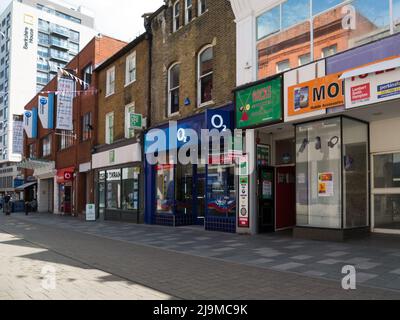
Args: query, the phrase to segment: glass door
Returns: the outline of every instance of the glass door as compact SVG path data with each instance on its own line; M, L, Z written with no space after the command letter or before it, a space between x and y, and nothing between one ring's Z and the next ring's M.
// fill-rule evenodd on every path
M373 155L372 201L373 215L373 231L377 232L398 233L400 234L400 152L396 153L389 153Z

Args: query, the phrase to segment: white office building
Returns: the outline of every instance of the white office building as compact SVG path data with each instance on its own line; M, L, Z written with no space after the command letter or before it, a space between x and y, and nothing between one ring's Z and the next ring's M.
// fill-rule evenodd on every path
M13 115L22 115L24 106L57 74L57 67L64 67L95 35L93 14L88 10L82 7L75 8L68 5L60 5L47 0L13 0L7 8L0 15L0 167L6 168L22 160L21 151L13 149ZM12 189L15 177L20 177L21 172L16 171L12 179L3 179L9 185L3 185L0 180L0 192Z

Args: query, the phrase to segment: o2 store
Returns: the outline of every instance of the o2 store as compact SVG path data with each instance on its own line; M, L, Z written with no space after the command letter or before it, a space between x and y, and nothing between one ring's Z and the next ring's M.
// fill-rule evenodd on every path
M296 226L294 230L295 237L331 240L340 240L369 232L400 233L400 129L400 57L399 36L395 36L354 49L288 72L284 74L285 110L285 125L295 125L296 179Z
M176 132L171 132L172 139L168 139L170 134L169 124L155 128L146 134L145 142L146 202L145 222L149 224L164 225L175 227L193 225L204 226L205 230L236 233L236 196L237 182L235 176L235 164L229 158L229 150L223 150L222 143L218 161L214 161L210 155L208 160L197 164L184 164L178 161L172 161L168 160L173 153L177 155L182 148L196 145L199 154L201 141L190 139L189 131L195 132L201 138L201 129L216 130L233 129L233 104L221 108L209 110L201 114L183 119L177 122ZM165 160L155 165L150 165L147 160L149 154L155 154ZM165 142L155 146L157 139L153 135L155 129L165 137Z

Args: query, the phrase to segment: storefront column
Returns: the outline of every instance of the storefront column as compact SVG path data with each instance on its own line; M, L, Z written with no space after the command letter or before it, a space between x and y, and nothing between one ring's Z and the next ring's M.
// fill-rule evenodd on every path
M54 179L54 211L53 209L54 214L60 214L59 209L59 186L57 182L57 179Z
M41 179L37 179L37 200L38 208L38 212L41 212L41 207L42 199L41 195L42 191L42 181Z
M249 210L250 228L240 228L238 225L237 233L242 234L257 234L257 171L255 170L256 156L256 141L255 130L246 130L245 143L245 152L248 156L249 166Z

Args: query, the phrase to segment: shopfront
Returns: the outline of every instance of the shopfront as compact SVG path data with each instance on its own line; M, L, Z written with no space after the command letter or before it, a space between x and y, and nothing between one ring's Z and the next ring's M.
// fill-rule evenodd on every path
M295 133L294 126L283 124L283 76L278 76L237 88L236 93L236 127L245 131L245 152L249 160L249 202L250 222L247 226L239 227L239 233L256 233L273 232L295 227ZM238 212L239 218L242 213ZM238 198L242 198L240 193Z
M146 154L146 222L150 224L177 226L197 225L202 226L207 230L229 232L236 233L236 193L235 164L229 151L222 148L216 153L202 154L201 145L202 129L231 130L233 122L233 105L209 111L177 122L176 127L168 125L151 130L147 133L145 146ZM181 162L182 158L176 159L174 155L182 155L187 149L191 149L190 153L193 161ZM165 144L154 147L159 135L166 137ZM157 154L160 160L155 164L149 161L151 154ZM192 134L197 135L194 139Z
M73 192L73 187L75 171L75 167L66 168L57 170L57 175L56 180L59 188L55 191L58 193L58 212L62 214L69 215L73 214L73 209L74 205L73 201L74 197Z
M391 233L400 233L397 222L399 218L398 201L399 190L397 185L398 175L398 160L400 135L396 129L400 124L399 100L400 96L400 62L399 55L400 47L394 48L392 42L398 40L399 36L394 36L390 39L385 39L284 73L284 93L285 125L295 126L296 192L296 227L294 233L295 237L329 240L341 240L371 231Z
M95 170L96 200L97 217L102 220L123 221L137 223L143 223L144 219L144 203L142 200L144 196L143 179L143 167L141 161L141 146L137 143L97 153L93 155L93 169Z

